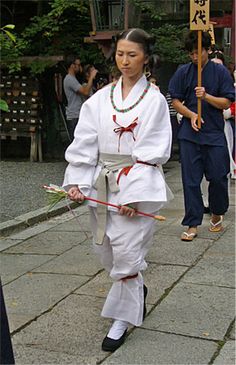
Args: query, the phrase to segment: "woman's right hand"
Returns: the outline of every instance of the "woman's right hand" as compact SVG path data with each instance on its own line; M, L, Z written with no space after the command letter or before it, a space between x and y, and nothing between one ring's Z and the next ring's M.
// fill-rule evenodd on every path
M125 205L121 205L119 210L119 214L122 215L128 216L129 217L133 217L137 215L136 210L135 208Z
M68 191L68 196L70 200L75 201L82 203L85 199L85 197L77 186L73 186L75 187L71 187Z

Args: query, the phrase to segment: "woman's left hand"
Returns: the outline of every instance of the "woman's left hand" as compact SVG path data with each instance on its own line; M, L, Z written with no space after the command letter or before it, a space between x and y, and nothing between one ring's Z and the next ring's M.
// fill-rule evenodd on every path
M132 217L137 215L136 210L133 208L129 206L123 205L122 205L119 210L119 214L121 215L125 215L129 217Z

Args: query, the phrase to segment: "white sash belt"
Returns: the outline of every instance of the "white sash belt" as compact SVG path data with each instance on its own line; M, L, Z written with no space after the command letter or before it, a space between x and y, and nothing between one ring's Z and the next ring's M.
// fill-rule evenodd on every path
M101 170L99 175L94 186L98 192L98 199L107 203L108 187L112 193L116 193L120 190L116 180L115 172L122 168L129 166L133 166L134 163L130 155L111 154L101 153L99 157L99 162L97 163L101 166ZM104 238L106 226L107 216L107 207L103 205L97 205L97 231L96 244L102 244Z

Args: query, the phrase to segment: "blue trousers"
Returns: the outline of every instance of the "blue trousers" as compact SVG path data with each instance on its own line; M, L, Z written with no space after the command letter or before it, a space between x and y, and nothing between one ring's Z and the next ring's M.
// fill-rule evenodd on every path
M204 209L200 184L204 174L209 184L208 196L209 200L209 207L211 212L216 215L222 215L227 211L229 203L228 192L228 178L227 176L230 170L230 162L226 142L224 146L201 145L185 140L180 140L181 167L182 171L182 178L184 194L185 215L181 225L190 226L196 226L201 225L203 217Z

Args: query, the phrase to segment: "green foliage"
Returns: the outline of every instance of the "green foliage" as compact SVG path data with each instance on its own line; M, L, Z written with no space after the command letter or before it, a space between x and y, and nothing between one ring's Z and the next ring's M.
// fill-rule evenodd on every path
M15 25L11 24L3 26L0 30L1 30L0 35L0 45L1 59L1 63L3 67L7 67L9 71L9 73L13 73L21 70L21 65L19 61L19 57L22 55L22 51L25 47L25 45L23 41L18 39L13 33L8 30L8 29L13 30L15 27Z
M82 0L51 0L50 3L51 9L48 13L41 16L36 16L32 18L29 26L25 28L21 35L22 39L28 42L25 52L28 55L53 55L63 53L67 47L73 49L73 45L83 43L83 36L88 34L88 30L85 24L90 24L88 1ZM72 47L68 46L72 42Z
M137 8L141 10L143 14L144 13L147 13L150 17L153 20L157 20L155 21L161 20L162 16L166 14L158 11L156 6L152 5L151 3L147 3L141 0L132 0L132 2L135 6Z
M54 62L53 61L43 60L35 60L31 62L30 66L30 70L31 74L36 75L42 74L46 69L53 66L54 64Z
M10 72L20 71L20 65L19 58L22 56L48 56L55 55L78 54L83 62L98 63L102 63L104 58L96 46L84 44L84 37L88 35L91 28L91 23L89 7L89 2L86 0L49 0L50 9L49 12L32 18L30 23L17 37L8 35L9 30L15 27L10 25L3 28L0 35L1 49L1 60L3 64L7 66ZM52 62L36 60L31 63L29 67L32 74L37 75L45 71L48 67L52 66ZM12 45L13 37L15 42Z
M187 24L179 25L173 25L168 23L161 25L162 18L167 15L165 13L159 10L157 6L154 6L155 2L147 2L140 0L131 0L133 4L141 10L144 15L153 21L150 23L153 28L146 30L154 35L156 39L155 52L161 57L162 61L174 63L178 64L187 62L188 58L183 48L183 40L184 34L187 29ZM155 28L154 29L154 24L157 24Z
M164 61L179 64L188 62L188 57L184 49L184 36L188 30L186 25L177 25L165 24L157 28L151 30L151 33L156 37L155 51Z
M9 109L8 106L7 102L1 99L0 100L0 110L7 112L8 112Z
M2 32L6 34L9 39L13 42L17 41L16 40L15 36L13 36L15 35L11 33L8 29L12 29L11 30L15 28L15 25L11 24L10 24L3 26L1 29Z

